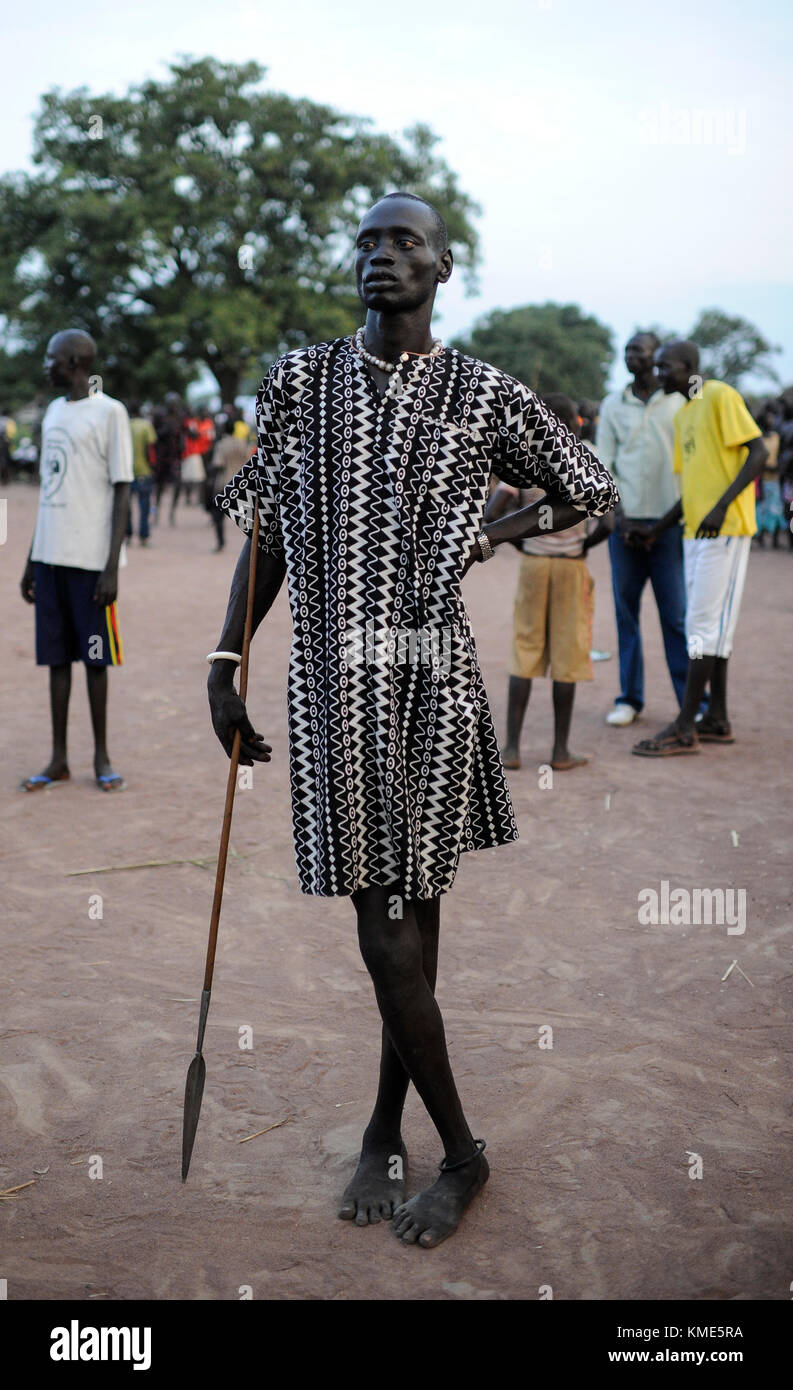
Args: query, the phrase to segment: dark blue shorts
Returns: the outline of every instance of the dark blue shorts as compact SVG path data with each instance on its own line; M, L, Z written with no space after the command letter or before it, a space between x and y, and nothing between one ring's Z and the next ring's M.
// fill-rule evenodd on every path
M33 561L35 593L36 662L40 665L53 666L82 661L88 666L99 667L123 664L123 653L116 604L101 606L93 600L99 572Z

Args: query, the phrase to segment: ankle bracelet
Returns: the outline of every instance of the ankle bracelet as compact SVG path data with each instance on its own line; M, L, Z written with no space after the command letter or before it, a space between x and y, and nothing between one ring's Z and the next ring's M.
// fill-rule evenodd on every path
M475 1153L468 1157L450 1165L445 1158L439 1163L439 1169L442 1173L453 1171L462 1167L471 1162L482 1154L486 1147L486 1141L482 1138L475 1140L476 1149Z

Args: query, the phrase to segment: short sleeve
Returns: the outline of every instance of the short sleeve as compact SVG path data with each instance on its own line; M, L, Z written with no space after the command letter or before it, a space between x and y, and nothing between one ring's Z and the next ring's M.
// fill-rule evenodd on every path
M727 447L735 447L745 444L761 435L761 431L748 410L742 397L738 391L726 384L722 384L715 402L715 406L722 442Z
M509 389L498 413L492 470L501 481L520 488L538 487L565 495L572 504L591 516L605 515L618 504L619 494L610 472L592 451L532 392L515 380L505 377Z
M111 407L107 413L106 451L108 474L111 483L131 482L134 477L132 439L128 413L124 405L118 401L107 402Z
M266 553L284 553L280 508L280 474L287 403L283 378L283 362L279 360L270 370L262 383L257 397L256 412L257 449L253 456L239 469L215 498L217 505L228 514L246 535L252 535L254 504L259 508L259 549Z

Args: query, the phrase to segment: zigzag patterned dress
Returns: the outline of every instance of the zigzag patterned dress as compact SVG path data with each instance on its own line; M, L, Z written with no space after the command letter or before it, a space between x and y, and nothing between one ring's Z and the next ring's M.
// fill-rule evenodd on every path
M408 366L401 397L383 401L350 337L286 354L271 367L257 398L258 454L233 477L216 499L246 533L251 534L254 503L259 507L261 550L284 552L293 632L287 696L294 842L300 888L311 895L348 895L360 887L391 884L407 898L429 899L451 888L461 852L514 842L518 832L460 584L462 568L481 527L491 471L514 487L553 486L589 515L605 514L618 500L612 479L597 459L531 392L506 374L450 348Z

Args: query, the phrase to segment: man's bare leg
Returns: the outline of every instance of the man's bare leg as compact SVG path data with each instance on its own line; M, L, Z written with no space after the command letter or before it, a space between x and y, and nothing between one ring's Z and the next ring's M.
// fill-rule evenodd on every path
M729 726L729 720L727 710L727 682L728 658L714 657L713 662L713 668L710 683L710 697L708 714L714 723Z
M387 907L396 890L371 888L352 895L358 917L358 935L363 957L372 978L381 1017L396 1052L421 1097L440 1135L448 1165L461 1164L454 1171L444 1172L433 1185L397 1209L394 1215L395 1231L407 1243L435 1246L454 1232L466 1207L486 1181L490 1171L484 1156L478 1153L461 1105L449 1062L442 1018L423 968L422 942L413 904L405 902L403 918L391 921Z
M410 1079L383 1024L378 1091L372 1115L363 1136L361 1155L357 1169L343 1195L338 1217L363 1225L391 1219L394 1209L404 1201L407 1175L407 1152L401 1134L402 1115ZM437 976L440 898L412 903L421 939L423 973L434 995Z
M94 755L94 768L96 777L114 775L107 748L106 728L107 722L107 704L108 682L107 667L93 667L86 665L86 676L89 705L95 746Z
M686 684L681 708L675 720L652 738L641 741L634 746L633 753L654 745L663 740L671 739L690 740L694 736L695 742L697 733L696 716L701 706L705 690L713 678L715 657L710 654L697 658L689 657L689 661Z
M52 731L52 757L41 775L56 780L68 774L67 745L67 727L72 675L71 663L50 667L50 700Z
M554 713L554 742L551 758L551 767L556 770L569 770L586 764L589 759L572 755L569 750L569 737L576 687L575 682L564 682L553 680L552 685L552 694Z
M510 675L508 686L507 718L506 741L501 751L502 763L507 770L516 770L520 768L520 738L525 714L531 691L532 680Z

